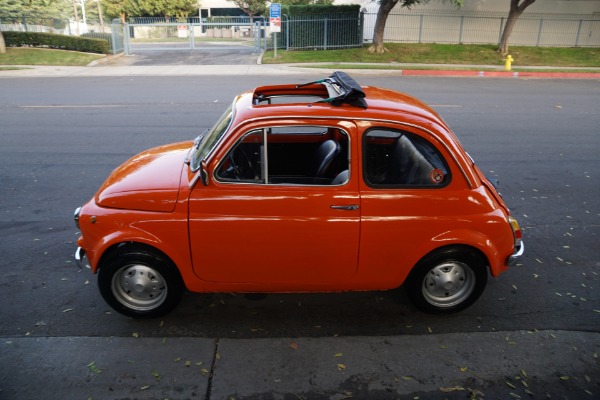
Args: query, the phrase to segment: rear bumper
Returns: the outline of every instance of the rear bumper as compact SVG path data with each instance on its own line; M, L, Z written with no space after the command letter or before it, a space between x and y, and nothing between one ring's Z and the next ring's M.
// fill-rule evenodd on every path
M509 256L506 263L508 266L512 266L516 265L517 261L524 253L524 243L522 240L520 245L511 256Z
M79 247L78 247L75 253L75 260L77 265L81 270L83 267L83 260L85 256L85 251L83 248Z

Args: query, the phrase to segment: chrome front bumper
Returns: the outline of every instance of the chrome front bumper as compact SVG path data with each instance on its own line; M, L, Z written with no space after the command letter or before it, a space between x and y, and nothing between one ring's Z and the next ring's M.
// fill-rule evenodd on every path
M81 270L83 267L83 260L85 256L85 251L83 248L79 247L78 247L75 253L75 260L77 265Z
M509 266L514 266L516 263L519 257L521 257L524 253L524 243L522 240L520 245L511 256L508 257L506 264Z

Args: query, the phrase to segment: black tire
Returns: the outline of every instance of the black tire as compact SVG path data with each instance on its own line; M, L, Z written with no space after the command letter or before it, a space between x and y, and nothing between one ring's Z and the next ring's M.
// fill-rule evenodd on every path
M438 250L426 256L414 267L406 281L407 294L414 305L422 311L434 314L447 314L461 311L473 304L482 294L487 283L488 273L485 259L478 253L472 249L460 247L451 247Z
M178 270L171 260L157 251L144 247L126 247L119 250L108 258L100 267L98 275L98 283L100 292L107 303L118 312L127 316L138 318L154 318L162 316L173 310L180 301L184 291L184 286Z

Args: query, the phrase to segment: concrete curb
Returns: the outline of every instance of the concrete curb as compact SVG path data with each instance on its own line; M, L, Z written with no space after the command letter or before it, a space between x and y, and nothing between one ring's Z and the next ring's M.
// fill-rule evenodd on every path
M437 76L460 77L477 77L500 78L524 78L547 79L600 79L600 72L596 73L590 72L535 72L503 71L488 71L454 70L402 70L401 76Z
M117 53L119 54L105 56L105 57L93 61L86 66L87 67L92 67L100 65L103 65L114 61L124 56L124 53Z
M180 65L144 66L108 65L113 60L119 55L108 57L102 62L96 61L85 67L51 66L13 66L25 68L20 70L0 70L0 78L33 77L80 77L113 76L235 76L258 75L319 75L328 74L336 70L346 70L349 74L360 75L442 77L489 78L559 79L600 79L600 72L581 72L576 70L564 72L548 72L541 68L539 72L511 72L487 70L464 70L454 69L450 66L446 69L411 69L415 67L408 64L406 69L344 69L344 65L323 65L323 68L309 68L303 64L260 64L260 56L256 64L246 65Z
M0 339L0 399L126 398L131 399L253 399L408 399L483 398L487 399L545 397L583 399L600 395L600 333L556 331L517 331L511 332L460 333L414 336L227 339L195 338L173 338L25 337Z

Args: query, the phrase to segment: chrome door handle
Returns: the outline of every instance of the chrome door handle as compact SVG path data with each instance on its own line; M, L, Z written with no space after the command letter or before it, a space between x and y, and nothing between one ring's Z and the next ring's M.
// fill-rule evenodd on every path
M360 206L356 205L332 205L330 206L332 209L339 210L346 210L351 211L358 210Z

